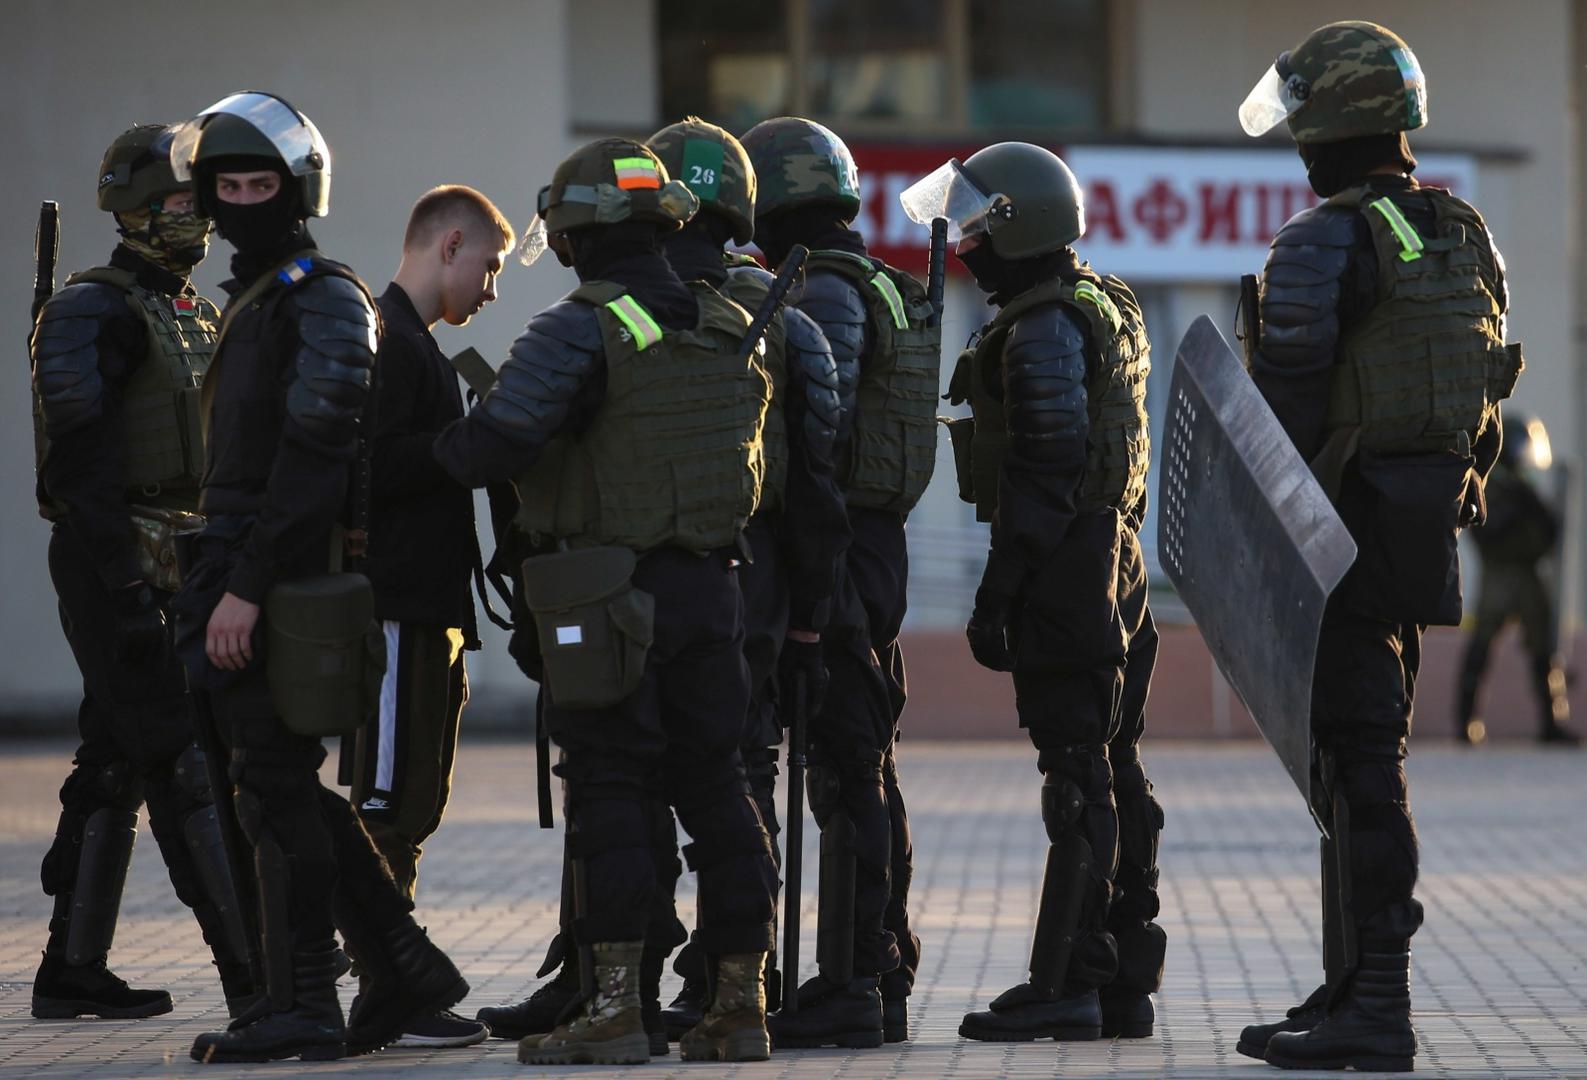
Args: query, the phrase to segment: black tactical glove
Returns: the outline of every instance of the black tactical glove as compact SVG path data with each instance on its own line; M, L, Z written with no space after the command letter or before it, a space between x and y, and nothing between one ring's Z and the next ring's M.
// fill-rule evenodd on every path
M797 686L799 680L803 679L805 716L800 719L808 720L819 714L829 682L829 674L824 660L823 647L820 641L802 641L789 637L784 642L779 661L780 702L782 709L790 711L798 707ZM791 714L784 721L784 727L792 720Z
M1013 670L1014 652L1008 633L1014 607L1014 599L982 586L977 592L974 609L966 627L966 634L973 657L982 666L995 671L1009 671Z
M113 652L114 660L119 664L131 667L153 666L163 660L168 644L166 616L149 585L142 581L115 590L113 597L117 614Z

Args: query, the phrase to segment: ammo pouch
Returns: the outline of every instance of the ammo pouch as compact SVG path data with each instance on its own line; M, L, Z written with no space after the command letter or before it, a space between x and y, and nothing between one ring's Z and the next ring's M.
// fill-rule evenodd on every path
M383 634L373 617L373 592L368 578L356 573L332 573L280 583L272 588L266 599L266 672L272 699L287 728L298 735L321 737L352 734L374 714L387 661Z
M200 515L184 511L134 504L130 509L135 538L140 578L152 587L173 594L180 588L182 577L177 548L183 538L196 535L203 528L204 520Z
M956 418L939 416L937 421L948 429L954 462L959 497L961 501L972 504L976 503L976 485L973 464L972 447L975 435L975 420L973 416Z
M558 552L529 558L521 565L526 599L537 626L547 684L554 704L559 708L590 709L614 705L633 694L642 680L654 630L654 597L631 584L638 557L628 548L605 546Z

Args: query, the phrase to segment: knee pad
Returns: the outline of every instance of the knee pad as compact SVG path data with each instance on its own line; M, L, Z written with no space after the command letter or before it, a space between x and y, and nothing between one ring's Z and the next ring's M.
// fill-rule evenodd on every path
M1047 773L1041 791L1041 812L1050 843L1057 843L1070 833L1079 820L1084 808L1084 796L1079 786L1067 778L1054 773Z
M142 804L144 796L144 784L129 761L119 761L106 764L77 766L64 783L60 795L62 806L86 815L99 808L111 808L128 811L137 811Z
M172 768L172 786L182 812L197 806L209 805L214 801L205 753L197 746L190 744L176 759Z
M825 764L810 764L806 771L807 796L812 816L819 828L824 828L826 823L839 806L841 793L839 776L836 770Z

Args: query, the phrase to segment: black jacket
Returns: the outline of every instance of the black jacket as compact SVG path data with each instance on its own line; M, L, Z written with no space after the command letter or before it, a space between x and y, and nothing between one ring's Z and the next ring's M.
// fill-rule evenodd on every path
M369 549L365 571L375 589L375 610L377 618L457 628L472 627L471 573L478 556L472 493L449 476L432 455L435 438L444 427L465 414L455 373L404 290L393 282L378 300L384 332L377 360L375 420L372 462L372 498Z

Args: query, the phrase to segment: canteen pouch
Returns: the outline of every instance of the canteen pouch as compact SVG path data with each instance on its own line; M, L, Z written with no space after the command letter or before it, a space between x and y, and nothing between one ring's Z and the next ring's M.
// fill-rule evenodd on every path
M590 709L611 706L632 695L641 683L654 631L654 597L631 584L638 558L631 549L607 546L565 551L533 557L521 564L527 606L536 623L551 700L560 709Z
M204 524L203 517L190 512L134 504L130 507L140 578L152 587L170 593L178 592L182 579L177 548L183 537L198 535Z
M320 737L348 735L356 731L375 715L386 661L384 637L373 615L373 591L367 578L357 573L333 573L283 582L273 587L266 598L266 672L272 699L286 727L298 735Z

